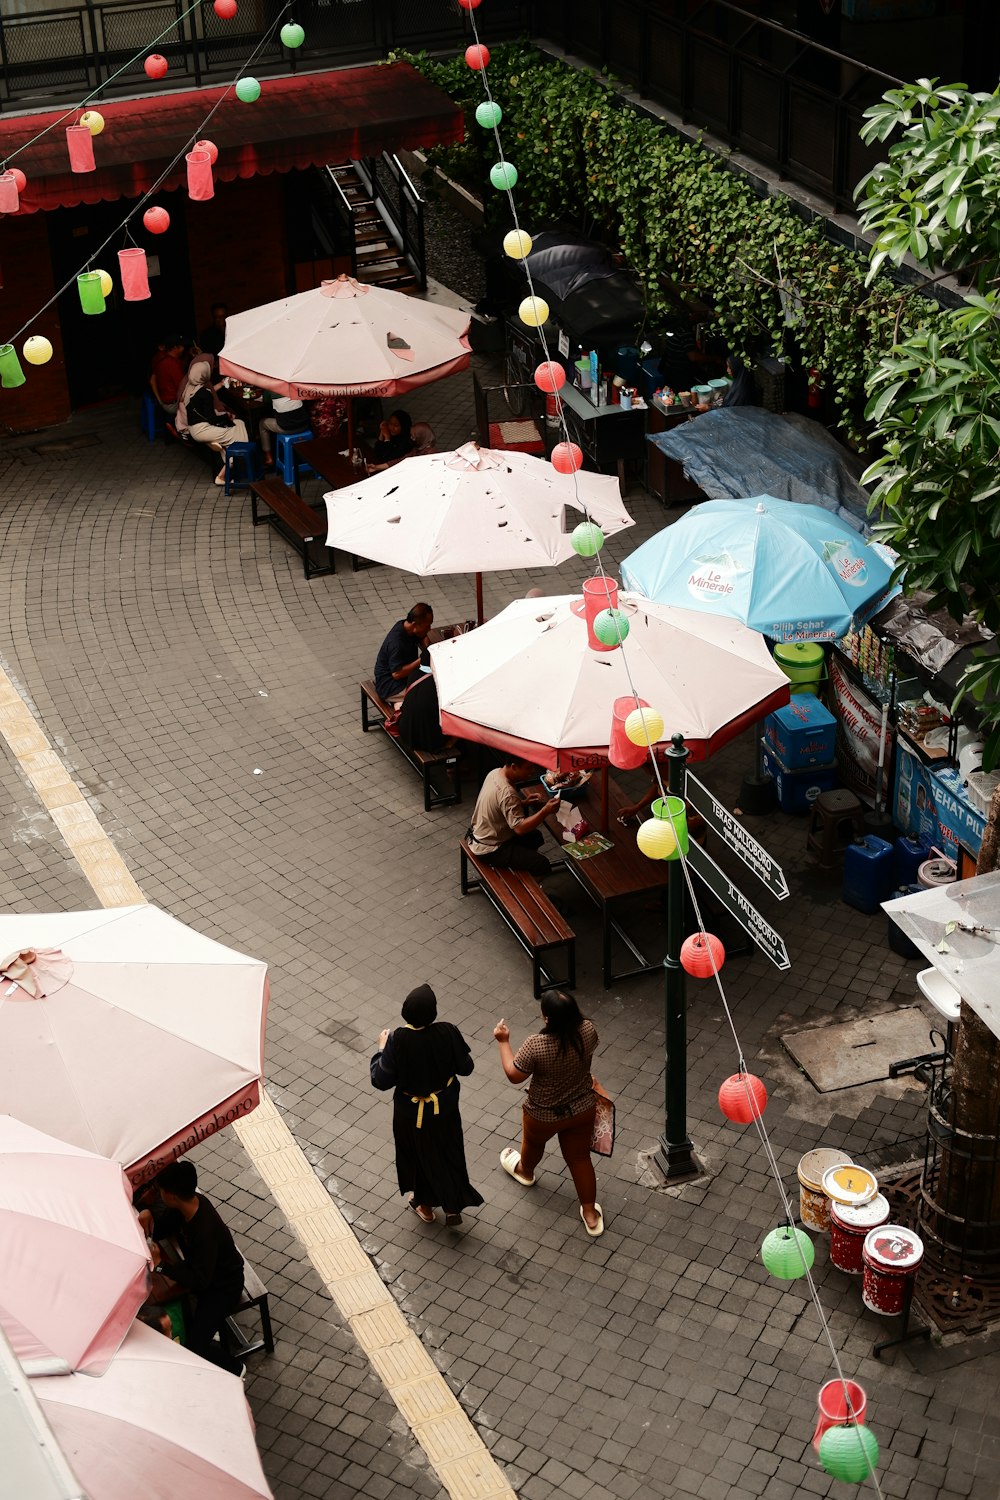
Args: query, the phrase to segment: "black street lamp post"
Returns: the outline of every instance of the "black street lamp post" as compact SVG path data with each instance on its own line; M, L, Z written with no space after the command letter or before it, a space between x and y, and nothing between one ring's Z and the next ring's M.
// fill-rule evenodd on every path
M683 864L678 857L669 863L667 890L667 952L665 960L665 1112L664 1130L653 1158L657 1167L667 1180L696 1175L700 1169L693 1155L693 1145L687 1134L686 1111L686 1071L687 1025L684 971L680 963L680 952L684 937L685 888ZM685 766L689 755L682 734L675 734L666 753L668 761L668 794L683 799Z

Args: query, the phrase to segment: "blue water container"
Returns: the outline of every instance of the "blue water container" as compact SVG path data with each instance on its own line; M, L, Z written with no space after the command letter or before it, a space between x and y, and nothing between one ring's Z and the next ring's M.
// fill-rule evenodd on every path
M873 835L868 835L856 841L845 850L842 898L845 903L867 914L875 914L879 909L880 903L889 898L893 887L893 846L885 840Z
M887 914L888 943L891 950L908 960L921 960L925 957L920 950L902 930L891 915ZM915 883L909 883L904 886L892 889L890 900L917 894L924 888Z
M894 845L893 860L893 884L900 887L917 884L919 866L931 857L931 846L929 842L915 835L911 834L897 839Z

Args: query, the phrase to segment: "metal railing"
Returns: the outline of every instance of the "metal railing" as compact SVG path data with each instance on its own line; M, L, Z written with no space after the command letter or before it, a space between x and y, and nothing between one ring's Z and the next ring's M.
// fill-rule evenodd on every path
M357 260L356 223L352 207L342 188L333 166L327 165L322 172L323 180L327 189L326 204L333 222L335 235L339 245L349 248L352 276L357 277Z
M368 157L352 163L387 231L416 278L421 290L426 290L427 282L424 215L424 201L396 155L385 151L378 157Z
M87 0L45 8L46 0L22 0L23 14L10 14L8 5L0 7L0 110L8 111L78 100L95 88L106 98L218 82L234 77L283 8L279 0L242 0L235 18L221 21L208 2L180 20L190 0ZM283 48L275 34L254 58L253 71L262 76L376 61L394 49L458 50L470 40L468 21L456 6L437 0L297 0L296 17L306 32L305 46L295 52ZM524 32L527 22L527 0L491 0L490 39L512 38ZM153 39L174 22L177 29L155 46L171 63L166 81L151 85L142 70L142 57ZM140 59L104 88L101 83L138 53Z
M852 208L854 187L884 154L885 146L865 147L859 137L863 111L900 81L726 0L537 0L533 8L533 36L608 72L646 98L676 113L684 122L719 136L727 145L777 169L779 176L824 193L838 210Z

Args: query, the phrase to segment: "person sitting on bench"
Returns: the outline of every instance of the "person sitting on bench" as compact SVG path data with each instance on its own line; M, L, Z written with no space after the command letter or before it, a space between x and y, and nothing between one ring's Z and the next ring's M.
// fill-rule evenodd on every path
M273 416L263 418L259 424L259 439L264 458L265 468L273 466L274 460L272 452L272 435L279 433L302 433L310 430L310 416L309 409L302 400L288 397L275 397L272 402Z
M400 742L409 749L435 754L455 748L457 741L454 736L445 736L441 730L439 699L428 652L425 648L420 654L420 669L411 679L400 708L397 729Z
M559 807L559 798L548 798L542 790L519 792L516 784L538 779L539 771L532 763L516 758L489 773L484 781L474 809L471 826L466 836L471 852L484 862L497 868L523 870L540 879L549 874L552 868L548 860L540 851L543 841L540 824Z
M373 676L376 690L382 698L388 701L403 694L420 667L420 652L427 642L427 637L433 625L433 609L426 602L419 602L410 609L405 619L396 622L385 637L377 655Z
M211 363L207 360L197 360L190 367L181 398L185 411L185 420L192 441L223 449L234 442L246 443L248 439L247 428L242 420L236 419L221 408L216 398ZM215 484L222 486L226 480L224 466L215 478Z

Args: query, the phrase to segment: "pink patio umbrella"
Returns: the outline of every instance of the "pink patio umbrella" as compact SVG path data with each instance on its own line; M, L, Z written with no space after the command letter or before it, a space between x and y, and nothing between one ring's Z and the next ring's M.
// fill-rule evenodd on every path
M219 358L220 373L284 396L305 399L339 396L395 397L467 368L470 359L469 314L342 276L313 289L228 317L225 344ZM349 401L349 447L353 449L353 409Z
M90 1500L251 1500L273 1496L261 1468L252 1421L241 1381L140 1323L133 1327L105 1373L97 1380L78 1375L34 1379L31 1387L63 1453Z
M73 1144L122 1164L133 1184L150 1179L167 1162L257 1106L263 1067L263 1038L268 992L265 964L204 937L153 906L136 906L84 912L0 915L0 1110Z
M0 1323L21 1363L39 1360L63 1361L70 1369L99 1373L115 1353L146 1296L148 1259L146 1242L131 1205L132 1189L118 1164L41 1132L8 1115L0 1115Z

